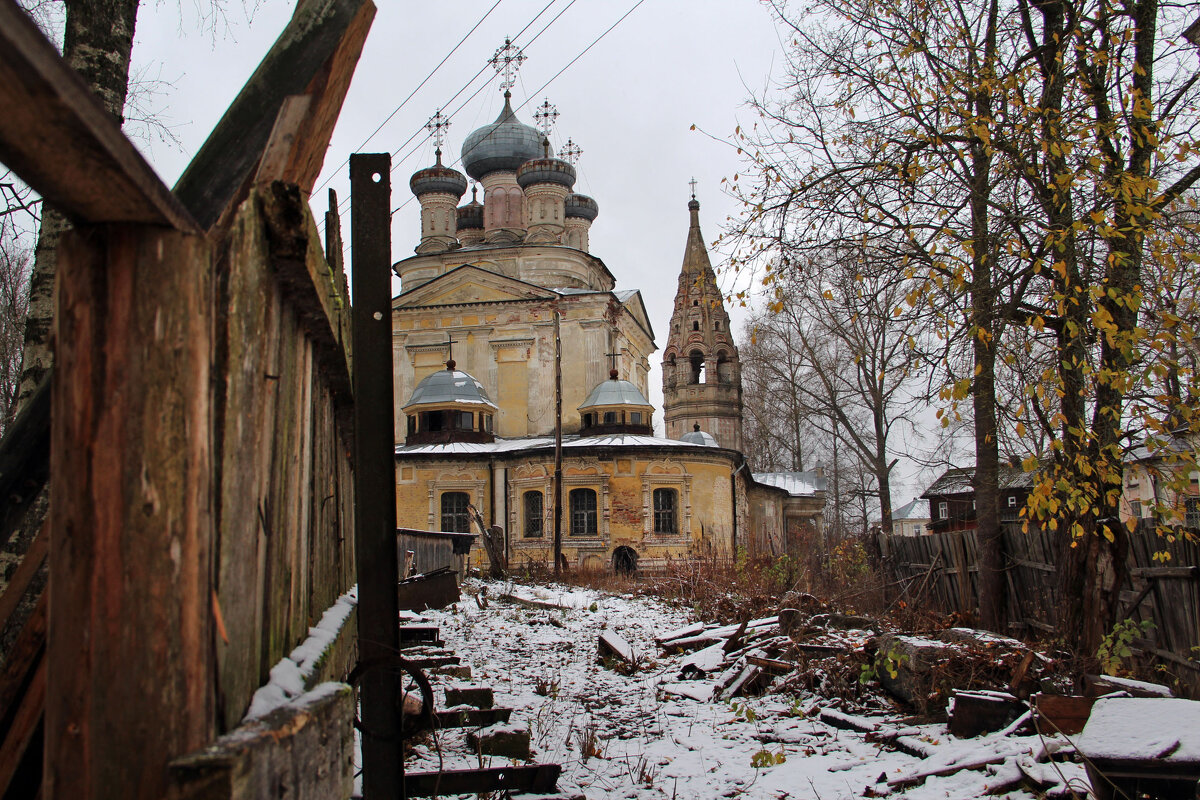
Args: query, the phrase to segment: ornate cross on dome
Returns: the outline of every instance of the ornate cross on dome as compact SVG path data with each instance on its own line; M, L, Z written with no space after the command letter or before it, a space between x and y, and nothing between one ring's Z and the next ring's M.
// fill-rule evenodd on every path
M500 85L501 89L507 94L511 88L515 85L516 75L520 67L527 59L521 48L514 45L510 39L506 38L504 45L496 51L489 63L502 78Z
M553 126L555 122L560 115L556 107L549 102L548 98L545 98L543 104L539 106L533 115L536 125L546 139L548 139Z
M450 118L446 117L439 109L429 120L424 128L429 132L434 144L440 160L441 148L444 141L446 133L451 124Z
M617 359L621 354L616 352L611 352L604 355L610 359L610 373L617 373Z
M688 182L691 188L691 197L694 201L696 198L695 190L697 183L694 177Z
M572 165L575 165L582 153L582 149L569 138L564 146L560 149L560 154L562 158Z

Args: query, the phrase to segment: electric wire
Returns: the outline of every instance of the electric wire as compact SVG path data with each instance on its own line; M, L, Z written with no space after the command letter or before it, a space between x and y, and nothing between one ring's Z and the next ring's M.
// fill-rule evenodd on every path
M459 90L439 107L445 108L451 104L464 92L470 87L478 77L488 70L489 64L485 63ZM549 0L549 2L531 19L526 24L515 36L511 37L514 42L530 28L549 8L555 4L559 0ZM413 140L420 136L425 126L421 126L416 129L407 139L392 152L393 156L401 150L408 146ZM571 0L571 2L561 11L540 31L525 46L529 46L567 10L578 0ZM477 89L453 111L448 116L452 117L480 93L488 84L486 82ZM413 155L421 147L420 146L406 154L403 158L393 161L391 171L395 172L401 164ZM350 198L346 197L338 205L339 212L343 210L344 206L348 204ZM335 171L322 187L332 180L337 171ZM390 120L399 109L398 107L388 118ZM338 171L343 167L339 166ZM348 163L348 157L345 163ZM381 124L380 129L384 126Z
M527 105L539 95L569 68L581 58L639 7L646 1L644 0L638 0L627 11L603 32L599 35L548 80L541 85L536 91L528 95L526 100L517 106L514 111L519 111ZM408 205L415 198L411 196L391 211L392 216ZM450 165L454 166L461 162L461 156ZM402 163L404 158L393 167L393 171ZM545 27L538 35L539 35L547 29ZM572 0L571 5L573 5L576 0ZM405 160L410 156L406 155ZM553 19L550 24L553 24ZM532 44L533 40L529 43Z
M437 72L462 45L480 26L504 0L497 0L458 42L410 93L377 127L353 152L360 152L380 131ZM329 176L314 191L319 191L329 184L334 178L349 162L348 156L339 166L332 170Z

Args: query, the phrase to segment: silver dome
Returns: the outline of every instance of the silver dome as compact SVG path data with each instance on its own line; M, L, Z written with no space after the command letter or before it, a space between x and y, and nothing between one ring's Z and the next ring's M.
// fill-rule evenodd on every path
M594 221L598 215L598 203L592 198L585 195L573 193L568 195L565 201L565 217L570 218L577 218Z
M582 404L578 407L580 411L596 407L617 406L650 406L650 404L634 384L626 380L610 378L597 385Z
M710 447L720 447L717 441L710 433L697 429L687 433L680 437L680 441Z
M493 409L498 408L490 399L484 387L470 374L458 370L444 369L436 372L423 379L415 388L404 408L420 405L450 403L484 405Z
M515 171L526 161L544 156L543 135L536 129L517 120L507 94L504 107L496 121L472 132L465 140L462 151L462 163L466 172L477 180L494 171L503 170Z

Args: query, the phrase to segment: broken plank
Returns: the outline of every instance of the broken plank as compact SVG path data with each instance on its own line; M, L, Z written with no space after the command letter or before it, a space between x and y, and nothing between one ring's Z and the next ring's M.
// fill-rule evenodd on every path
M74 220L93 223L132 222L162 225L184 231L198 231L197 224L121 131L117 120L107 112L80 75L65 62L17 3L0 3L0 109L0 159L43 197Z
M289 151L282 172L306 194L310 193L350 79L375 12L371 0L320 0L298 4L291 20L176 183L174 192L207 231L231 209L236 208L268 144L282 106L291 95L309 95L312 103L305 117L307 122L298 127L296 141L300 144Z
M466 707L443 710L434 712L434 722L436 728L486 727L498 723L505 723L510 721L512 710L505 708L494 708L482 709Z
M790 673L799 667L796 663L787 661L748 654L746 658L747 663L758 667L774 675L782 675Z
M672 640L696 635L703 632L707 626L703 623L698 622L679 628L677 628L655 637L655 642L661 646L667 647Z
M404 790L407 797L429 797L437 795L469 794L504 791L515 792L553 792L562 768L556 764L541 764L537 765L457 770L423 773L409 773L404 776Z
M600 634L598 641L598 654L601 659L611 657L631 666L636 663L636 657L632 647L626 640L614 631L606 630Z

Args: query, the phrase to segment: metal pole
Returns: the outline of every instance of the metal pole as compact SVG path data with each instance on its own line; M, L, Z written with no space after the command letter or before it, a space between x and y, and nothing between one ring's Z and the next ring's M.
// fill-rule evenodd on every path
M391 315L390 193L390 154L352 154L349 163L351 184L353 381L355 434L354 451L356 563L358 578L358 643L360 664L394 656L399 652L398 606L397 589L399 579L395 514L395 447ZM362 724L363 792L365 800L392 800L404 797L403 765L398 716L398 679L387 669L371 669L362 674L359 703Z
M561 358L560 315L556 307L554 311L555 369L555 435L554 506L553 543L554 575L559 576L561 571L562 543L561 521L562 515L562 381Z

